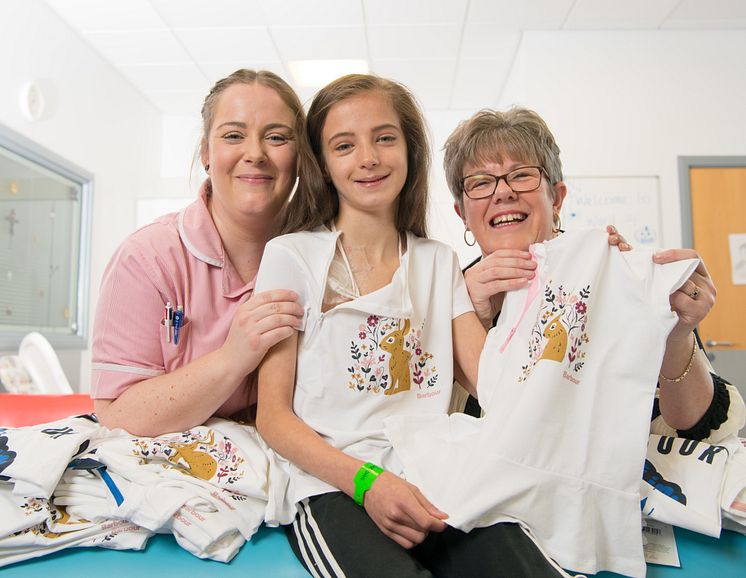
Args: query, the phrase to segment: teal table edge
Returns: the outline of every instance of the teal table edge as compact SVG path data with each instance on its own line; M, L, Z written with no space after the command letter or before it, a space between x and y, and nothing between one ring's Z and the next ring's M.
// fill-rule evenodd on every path
M182 549L170 535L157 535L152 537L143 551L117 551L98 548L73 548L0 568L0 577L7 578L37 577L48 575L57 578L76 578L92 576L103 578L136 578L153 576L159 578L197 578L212 576L229 577L233 576L250 577L299 578L308 576L288 545L282 529L262 527L252 539L244 545L235 558L228 564L199 559ZM719 540L677 528L675 532L681 564L681 569L649 564L647 576L651 578L680 578L712 576L719 578L746 578L746 536L725 530ZM603 572L598 574L598 578L612 578L618 574Z

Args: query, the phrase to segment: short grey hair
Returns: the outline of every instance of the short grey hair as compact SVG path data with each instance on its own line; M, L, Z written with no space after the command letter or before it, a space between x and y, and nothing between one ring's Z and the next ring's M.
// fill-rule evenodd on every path
M462 187L463 169L466 164L475 164L483 162L502 162L503 155L509 156L515 160L541 166L547 172L551 186L563 180L562 168L559 156L560 150L551 132L543 119L534 111L520 107L514 107L505 112L483 109L459 125L448 138L444 146L444 167L448 186L459 207L463 210L463 191ZM554 199L554 191L552 187L552 195Z

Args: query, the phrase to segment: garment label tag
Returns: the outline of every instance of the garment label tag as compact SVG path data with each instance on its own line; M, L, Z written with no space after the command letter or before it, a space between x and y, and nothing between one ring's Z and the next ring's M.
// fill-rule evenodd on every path
M645 525L642 529L644 554L646 562L656 564L676 567L680 567L679 557L673 528L671 525L654 520L646 519Z

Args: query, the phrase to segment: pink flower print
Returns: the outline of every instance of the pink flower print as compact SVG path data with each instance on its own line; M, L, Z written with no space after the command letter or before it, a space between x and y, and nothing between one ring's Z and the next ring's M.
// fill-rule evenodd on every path
M361 332L365 332L366 330L366 325L364 324L360 324L359 327L359 331Z
M574 304L576 303L578 299L577 295L572 295L572 297L570 299L570 304Z
M365 356L361 361L361 365L366 368L370 368L374 361L373 357L371 357Z
M367 336L366 335L362 330L358 335L359 339L363 339Z
M422 352L421 347L420 349L419 347L415 349L415 354L419 356L420 354L421 356Z
M376 368L375 372L375 376L379 379L383 372L383 368L379 366L379 367Z
M367 322L368 326L373 327L378 324L379 320L379 316L372 315L368 317Z
M586 304L581 301L580 301L575 304L575 308L576 310L579 314L583 314L586 312L587 308Z

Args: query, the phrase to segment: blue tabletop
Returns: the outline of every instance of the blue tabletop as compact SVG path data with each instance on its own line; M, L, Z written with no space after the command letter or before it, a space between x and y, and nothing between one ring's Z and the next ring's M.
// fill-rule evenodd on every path
M281 529L272 529L263 527L229 564L200 560L179 547L171 535L157 535L151 538L144 551L115 551L98 548L79 548L67 550L0 569L1 578L52 576L56 578L78 578L92 576L99 578L197 578L212 576L299 578L308 576L293 554ZM648 578L698 578L711 576L715 578L746 578L746 537L726 530L718 540L677 528L675 531L681 564L681 568L648 565ZM597 576L607 578L618 575L604 572Z

